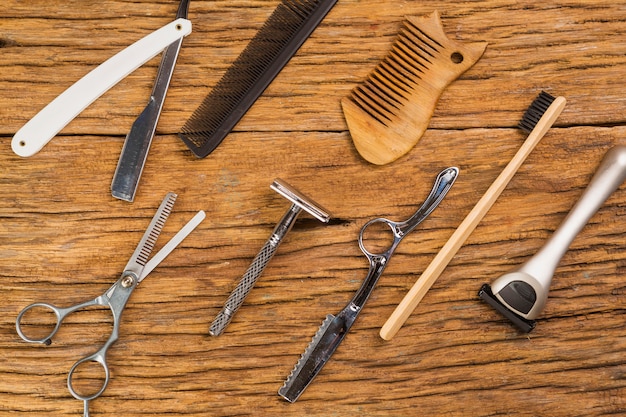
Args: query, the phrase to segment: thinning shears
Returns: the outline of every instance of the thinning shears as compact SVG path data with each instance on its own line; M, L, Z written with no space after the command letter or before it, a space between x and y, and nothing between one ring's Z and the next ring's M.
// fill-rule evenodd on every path
M16 322L17 333L26 342L50 345L52 337L56 334L65 318L70 314L80 309L92 306L106 306L110 308L113 318L113 327L110 337L98 351L79 360L72 366L69 372L67 382L69 391L75 398L84 402L84 417L89 417L88 403L102 394L108 385L110 374L106 359L107 350L118 340L120 322L122 313L133 291L141 281L187 237L205 217L205 212L199 211L152 259L148 260L164 224L170 213L177 197L175 193L168 193L161 204L120 277L107 291L94 299L65 308L60 308L48 303L34 303L24 308L17 317ZM74 376L82 368L86 368L94 363L99 364L104 372L102 384L96 392L86 393L75 385ZM56 318L56 323L51 331L42 337L32 335L33 329L40 329L42 313L47 310L52 312Z

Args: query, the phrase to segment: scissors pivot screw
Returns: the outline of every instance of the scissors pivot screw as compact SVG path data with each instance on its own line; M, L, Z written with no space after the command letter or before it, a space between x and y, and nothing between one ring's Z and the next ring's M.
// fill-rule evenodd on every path
M122 278L121 284L123 288L128 288L134 285L135 281L135 277L134 276L129 274Z

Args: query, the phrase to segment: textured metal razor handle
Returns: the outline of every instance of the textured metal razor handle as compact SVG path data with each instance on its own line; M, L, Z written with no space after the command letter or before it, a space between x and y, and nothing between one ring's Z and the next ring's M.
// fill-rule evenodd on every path
M210 335L217 336L221 334L229 324L237 310L238 310L275 253L284 237L293 226L298 214L301 210L298 206L293 205L290 209L283 217L274 230L271 236L264 245L261 250L256 256L238 284L230 295L221 311L214 320L209 331Z
M210 334L213 336L219 336L230 322L236 312L240 307L273 256L279 245L270 239L265 244L259 253L254 259L237 286L230 295L222 309L213 322L210 328Z

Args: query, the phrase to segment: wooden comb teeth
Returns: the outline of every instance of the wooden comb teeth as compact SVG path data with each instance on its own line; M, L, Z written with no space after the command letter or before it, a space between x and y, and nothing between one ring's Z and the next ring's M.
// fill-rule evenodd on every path
M204 158L217 147L287 63L335 4L337 0L282 0L258 32L187 121L178 135L196 156Z
M487 42L462 43L451 40L444 33L438 12L434 11L429 17L407 17L389 53L368 76L366 80L341 101L345 118L356 148L363 158L372 163L379 165L390 163L410 151L420 139L427 127L439 97L447 86L478 61L487 46Z

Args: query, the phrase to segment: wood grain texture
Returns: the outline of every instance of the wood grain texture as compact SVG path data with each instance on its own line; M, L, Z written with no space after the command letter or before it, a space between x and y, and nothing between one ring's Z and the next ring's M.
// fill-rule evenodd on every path
M0 415L79 416L83 405L68 394L65 377L72 363L107 338L112 323L107 311L85 311L70 318L49 348L24 343L15 333L15 319L20 309L37 300L66 306L99 295L118 277L166 191L180 194L157 247L202 208L208 217L135 291L123 315L120 339L110 352L112 380L104 395L90 404L93 416L244 416L253 415L318 416L415 416L601 416L626 414L626 341L623 328L626 297L626 186L614 193L575 240L557 270L546 308L532 334L522 335L476 297L480 285L519 265L542 245L581 194L605 152L626 137L626 54L626 8L610 0L548 2L500 0L430 3L406 1L341 0L217 150L204 160L195 159L175 134L274 9L278 1L191 1L193 32L184 43L134 204L112 199L108 189L127 129L148 100L159 59L152 60L97 100L36 155L25 160L11 153L11 136L44 105L100 62L174 17L177 1L5 0L0 27L0 251ZM460 42L488 41L489 45L480 61L443 91L425 135L411 152L386 167L369 164L354 150L339 103L363 79L389 50L405 16L425 16L437 9L447 34ZM326 315L337 312L348 302L367 273L367 261L357 246L358 231L369 220L378 216L402 221L414 212L426 196L437 173L447 166L459 166L461 174L452 191L431 217L402 242L357 322L324 370L295 404L287 404L275 394ZM521 145L526 136L515 125L541 89L569 101L557 123L536 148L395 338L386 343L377 336L380 326ZM268 187L279 176L331 211L336 220L327 227L302 215L223 336L210 338L207 327L289 204Z

